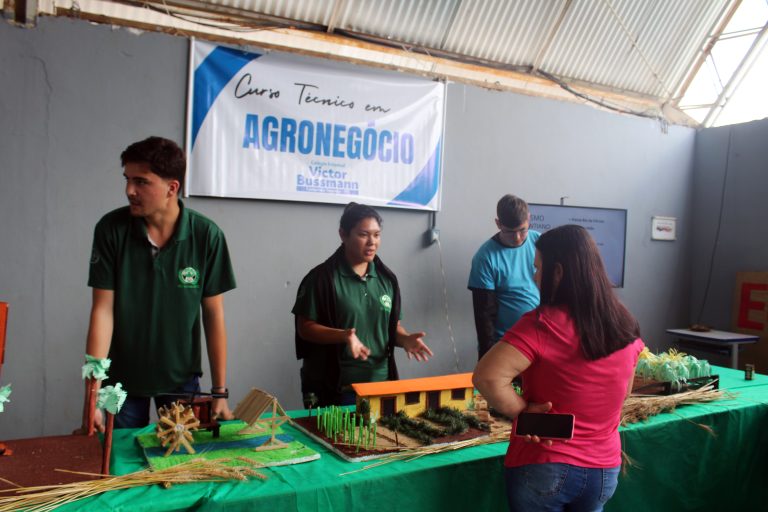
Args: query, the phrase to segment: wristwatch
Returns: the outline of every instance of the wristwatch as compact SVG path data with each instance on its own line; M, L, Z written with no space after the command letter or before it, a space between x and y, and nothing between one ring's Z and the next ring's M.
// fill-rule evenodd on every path
M228 398L229 396L229 392L228 388L219 386L220 387L212 387L211 390L211 395L215 398Z

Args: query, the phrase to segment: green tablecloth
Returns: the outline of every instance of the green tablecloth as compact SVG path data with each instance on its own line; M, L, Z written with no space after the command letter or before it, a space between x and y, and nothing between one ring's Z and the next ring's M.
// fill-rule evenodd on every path
M737 394L736 399L681 407L672 413L658 415L643 423L635 424L621 429L623 451L636 462L620 480L616 494L606 507L607 512L628 511L729 511L733 510L760 511L768 510L768 376L756 375L753 381L744 381L744 372L716 366L713 370L721 376L720 388ZM696 424L712 427L713 435Z
M241 511L263 510L288 511L342 510L391 511L417 507L421 510L506 510L501 471L506 442L434 455L408 462L397 462L345 476L339 476L367 464L345 462L299 432L295 435L322 455L320 460L298 465L265 469L268 480L211 484L183 484L167 489L147 487L109 493L61 508L61 510L171 511L187 509ZM722 379L721 387L739 393L735 400L681 407L675 413L658 415L647 422L621 429L624 451L636 462L620 480L617 493L605 509L609 511L764 510L768 508L768 398L768 376L756 375L753 381L744 381L742 372L716 367ZM140 430L120 430L115 432L112 469L118 475L145 468L145 461L134 438L136 432L148 432L149 428ZM714 437L696 424L708 425L715 431Z

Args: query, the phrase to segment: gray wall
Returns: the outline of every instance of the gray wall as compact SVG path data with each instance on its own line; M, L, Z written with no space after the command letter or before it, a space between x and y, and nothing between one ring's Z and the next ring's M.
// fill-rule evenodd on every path
M86 279L93 225L102 214L125 203L118 155L127 144L153 133L183 141L188 41L163 34L141 34L72 20L42 19L37 29L25 30L0 23L0 297L11 303L6 361L1 383L13 383L12 401L0 416L0 439L67 432L79 423L82 389L80 377L90 300ZM386 209L382 256L402 280L405 326L425 330L436 357L425 366L398 356L404 378L473 370L476 356L471 300L465 285L471 256L484 239L492 235L495 201L510 191L532 202L555 203L567 195L566 204L629 209L625 287L618 292L641 322L646 342L654 348L666 345L665 328L683 323L689 316L688 236L695 132L672 126L666 134L655 121L607 113L584 106L451 84L448 93L443 208L436 216L442 244L424 248L421 238L430 223L426 213ZM340 206L280 202L190 198L187 204L216 220L227 234L239 287L225 297L230 346L229 382L233 407L251 386L261 387L275 394L287 409L299 407L298 364L293 355L292 305L299 278L334 249ZM679 234L677 242L650 242L651 215L677 216ZM456 353L446 318L446 298Z
M692 262L693 284L691 288L691 321L708 324L718 329L732 330L732 310L737 271L768 271L768 247L766 227L768 216L768 118L744 124L703 130L697 136L695 147L695 169L692 220Z

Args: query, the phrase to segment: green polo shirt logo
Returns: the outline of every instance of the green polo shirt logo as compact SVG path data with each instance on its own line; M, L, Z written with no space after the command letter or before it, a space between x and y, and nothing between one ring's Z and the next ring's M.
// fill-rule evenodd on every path
M178 275L180 283L179 287L188 288L198 288L199 274L197 270L192 267L187 267L179 271Z
M389 295L385 294L381 296L380 301L382 305L387 312L391 312L392 306L392 300Z

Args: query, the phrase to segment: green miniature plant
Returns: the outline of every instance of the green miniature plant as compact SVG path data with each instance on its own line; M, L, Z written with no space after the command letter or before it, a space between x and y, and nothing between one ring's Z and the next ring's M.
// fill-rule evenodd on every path
M358 402L357 407L357 413L363 420L366 425L370 424L370 403L368 399L364 398Z
M317 429L334 443L342 443L356 446L356 452L361 448L368 449L376 444L376 422L365 423L365 417L340 407L331 406L317 409Z
M385 427L395 432L399 432L426 445L432 444L434 438L446 435L444 430L439 429L420 421L410 418L402 410L395 415L383 417L378 421Z

